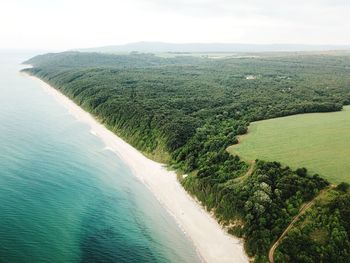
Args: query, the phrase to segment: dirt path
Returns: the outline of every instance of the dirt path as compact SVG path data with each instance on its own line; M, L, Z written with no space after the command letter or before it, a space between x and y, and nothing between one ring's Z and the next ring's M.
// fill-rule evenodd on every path
M305 212L308 209L313 205L318 197L322 195L325 191L329 190L328 186L326 189L321 190L317 196L309 202L303 205L300 210L298 214L299 215L296 215L288 226L284 231L282 234L272 246L269 251L268 257L270 263L274 263L274 255L275 251L280 243L281 243L282 239L286 236L289 231L298 220Z
M249 169L245 175L244 176L244 177L248 177L253 173L255 166L255 161L252 161Z
M234 182L241 182L243 181L250 176L251 176L254 171L255 165L255 161L252 161L248 170L243 176L239 177L234 179Z

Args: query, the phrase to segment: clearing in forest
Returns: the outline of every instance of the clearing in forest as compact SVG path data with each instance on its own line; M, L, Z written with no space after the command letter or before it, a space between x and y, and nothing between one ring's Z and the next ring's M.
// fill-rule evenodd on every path
M242 159L251 161L257 159L268 161L277 161L294 169L303 167L307 168L310 172L319 174L333 183L338 183L344 181L350 183L350 106L346 106L341 112L325 113L317 113L297 115L255 122L250 124L248 134L240 137L239 144L229 147L228 152L239 155Z

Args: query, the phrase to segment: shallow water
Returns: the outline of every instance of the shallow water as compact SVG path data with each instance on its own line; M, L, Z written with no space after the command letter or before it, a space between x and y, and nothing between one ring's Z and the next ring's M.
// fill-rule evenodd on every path
M186 238L173 219L163 208L146 187L133 176L129 168L112 152L108 150L98 138L91 133L88 126L75 120L70 114L49 95L43 91L38 82L17 72L22 68L19 63L32 55L24 53L20 54L0 52L0 262L199 262L198 258L192 245Z

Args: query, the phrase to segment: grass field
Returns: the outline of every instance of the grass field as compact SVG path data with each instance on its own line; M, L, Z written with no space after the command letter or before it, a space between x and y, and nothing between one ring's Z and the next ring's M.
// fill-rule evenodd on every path
M228 151L238 155L245 160L253 160L257 159L269 161L278 161L293 168L306 167L310 172L319 174L333 183L338 183L344 181L350 183L350 106L346 106L342 112L328 113L305 114L273 119L251 123L248 134L240 137L240 144L229 147Z

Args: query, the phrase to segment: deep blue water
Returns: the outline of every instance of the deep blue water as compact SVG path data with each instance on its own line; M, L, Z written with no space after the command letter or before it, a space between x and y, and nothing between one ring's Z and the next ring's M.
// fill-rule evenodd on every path
M128 167L113 153L107 150L101 141L91 133L88 126L75 120L70 114L49 95L44 92L36 81L20 73L20 62L30 57L30 54L0 53L0 262L161 262L199 262L194 249L173 220L143 184L134 177Z

